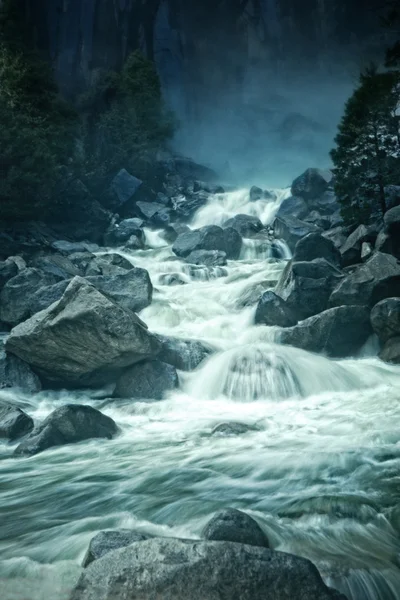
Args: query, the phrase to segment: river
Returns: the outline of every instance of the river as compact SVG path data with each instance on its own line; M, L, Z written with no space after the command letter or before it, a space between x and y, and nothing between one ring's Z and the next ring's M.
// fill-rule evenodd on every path
M275 329L253 326L255 306L247 306L252 290L264 282L276 282L291 254L284 243L246 240L239 261L229 261L228 267L210 274L203 268L194 270L174 256L159 231L146 231L149 250L123 253L134 265L148 269L155 289L153 303L139 314L152 331L181 338L203 340L217 351L193 373L180 373L180 388L160 402L109 400L109 390L94 392L42 392L33 397L14 390L1 390L1 398L20 404L38 421L65 402L89 403L115 419L123 433L112 441L92 441L52 449L30 458L12 458L13 446L0 443L0 597L5 600L66 600L81 571L80 565L92 536L103 529L132 528L159 535L196 538L215 511L229 506L243 509L255 517L266 531L273 548L307 557L317 565L325 581L354 600L400 600L400 367L389 366L376 359L376 344L372 338L358 357L337 362L280 344ZM249 191L243 190L213 197L194 217L191 228L220 223L239 212L256 215L268 225L288 191L278 190L275 201L249 202ZM229 421L245 423L256 428L240 436L209 435L217 424ZM175 286L165 285L165 274L179 273L187 284Z

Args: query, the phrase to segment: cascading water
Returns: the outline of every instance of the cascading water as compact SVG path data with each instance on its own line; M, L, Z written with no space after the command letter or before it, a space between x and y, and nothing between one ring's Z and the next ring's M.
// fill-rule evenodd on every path
M400 368L383 364L365 348L361 359L334 361L277 343L274 328L253 326L254 294L274 286L290 254L282 241L270 252L271 240L245 241L241 258L219 269L193 268L175 257L160 232L147 231L147 250L123 254L135 265L148 269L155 288L153 303L140 314L151 330L172 336L202 340L216 350L194 373L180 373L181 388L160 402L110 400L107 392L43 392L32 398L13 391L1 391L2 397L26 407L33 417L40 420L62 403L77 401L91 404L116 419L123 433L112 441L91 441L52 449L31 458L12 458L13 446L0 445L0 487L3 501L0 510L1 597L10 600L66 599L81 570L80 564L92 536L102 529L133 528L164 536L197 537L214 511L231 505L251 512L265 529L274 548L308 557L317 565L326 582L344 592L350 600L400 600L400 504L399 483L400 461ZM276 200L251 202L247 191L217 195L195 215L191 227L222 223L239 212L256 216L268 225L286 192L277 192ZM214 427L222 422L239 422L252 426L248 432L238 436L210 435ZM181 277L185 285L165 285L171 275Z

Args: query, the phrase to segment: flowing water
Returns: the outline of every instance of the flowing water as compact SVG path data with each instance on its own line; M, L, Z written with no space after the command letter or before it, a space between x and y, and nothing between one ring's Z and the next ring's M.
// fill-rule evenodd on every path
M0 444L0 557L1 598L5 600L65 600L81 571L80 564L92 536L103 529L132 528L165 536L199 537L203 526L216 510L231 506L249 511L266 531L273 548L305 556L315 562L326 582L344 592L350 600L400 600L400 368L386 365L375 358L376 348L372 340L354 360L334 361L277 343L274 329L252 325L255 308L250 299L262 289L274 286L290 254L284 244L263 240L245 240L242 257L221 269L192 268L175 257L159 232L147 231L148 250L125 255L136 265L148 269L155 288L153 304L139 315L154 332L204 341L217 351L193 373L180 373L180 389L159 402L109 400L109 392L45 392L28 397L14 391L1 391L1 397L25 406L37 421L65 402L87 402L115 419L123 431L113 442L96 440L49 450L31 458L12 458L13 446ZM238 213L257 214L265 224L270 223L286 191L278 192L276 201L249 202L247 190L214 197L194 218L192 228L223 221ZM248 433L234 437L210 434L215 426L228 420L253 426ZM175 286L163 285L166 275L178 274L187 284Z

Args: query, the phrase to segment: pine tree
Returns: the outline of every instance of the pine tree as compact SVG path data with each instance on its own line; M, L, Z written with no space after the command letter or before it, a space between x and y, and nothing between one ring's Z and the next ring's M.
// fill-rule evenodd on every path
M399 75L396 71L380 72L373 66L360 75L359 85L347 103L335 142L336 146L331 155L335 168L335 190L340 203L343 219L349 223L367 223L374 217L384 214L387 209L385 187L390 184L400 184L399 90Z

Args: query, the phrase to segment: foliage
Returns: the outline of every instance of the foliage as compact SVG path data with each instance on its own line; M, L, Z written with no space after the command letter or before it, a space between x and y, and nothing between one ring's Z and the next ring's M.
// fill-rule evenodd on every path
M359 85L347 103L335 142L336 146L331 155L335 168L335 190L340 203L343 218L347 223L368 222L372 217L386 212L386 200L385 187L389 184L400 184L400 165L399 106L399 75L396 71L380 72L373 66L360 75Z
M59 98L50 67L39 56L20 34L24 29L24 24L20 22L20 13L15 11L16 4L9 0L1 6L0 23L0 197L2 218L20 219L37 218L39 209L45 215L57 182L58 166L66 162L73 152L75 115L71 108Z

